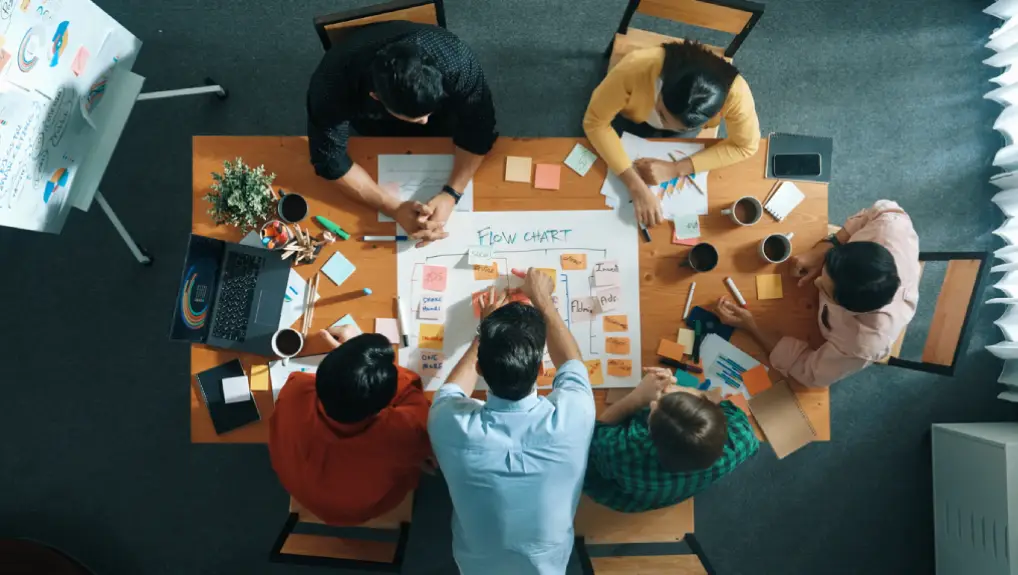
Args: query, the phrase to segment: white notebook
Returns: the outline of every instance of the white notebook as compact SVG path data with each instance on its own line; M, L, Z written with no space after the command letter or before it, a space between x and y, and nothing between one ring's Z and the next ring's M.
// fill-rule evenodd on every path
M801 203L805 196L794 183L786 181L782 183L778 189L767 202L764 206L764 209L777 220L781 221L797 206Z

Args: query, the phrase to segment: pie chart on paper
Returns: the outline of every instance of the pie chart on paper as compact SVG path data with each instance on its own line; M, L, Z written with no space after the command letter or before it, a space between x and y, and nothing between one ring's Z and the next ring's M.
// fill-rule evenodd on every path
M63 167L57 169L46 183L43 195L43 202L47 204L53 195L61 190L66 188L68 177L68 170Z

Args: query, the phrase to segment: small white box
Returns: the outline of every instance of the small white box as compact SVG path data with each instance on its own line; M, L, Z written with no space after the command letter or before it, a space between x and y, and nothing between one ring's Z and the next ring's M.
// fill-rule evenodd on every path
M246 401L250 400L251 395L247 376L236 376L238 377L224 378L222 382L224 401L228 404Z

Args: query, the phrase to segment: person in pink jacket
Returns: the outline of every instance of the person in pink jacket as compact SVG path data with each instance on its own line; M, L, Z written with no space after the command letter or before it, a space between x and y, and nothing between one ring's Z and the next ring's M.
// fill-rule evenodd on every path
M767 352L772 368L808 387L826 387L884 358L915 313L920 275L918 238L909 217L895 201L879 200L871 207L861 211L847 220L841 230L820 242L809 251L791 258L791 268L802 286L812 281L819 291L818 321L825 343L815 350L806 342L757 325L752 313L724 296L718 301L717 312L724 323L746 331Z

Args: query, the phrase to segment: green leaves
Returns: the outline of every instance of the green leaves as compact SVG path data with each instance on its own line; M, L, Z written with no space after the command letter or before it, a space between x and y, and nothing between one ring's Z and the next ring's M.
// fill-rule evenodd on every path
M238 158L233 162L225 161L223 174L212 172L213 183L210 192L203 197L211 204L208 212L216 223L236 226L245 232L255 229L269 216L276 201L271 192L271 185L275 178L274 172L266 175L263 164L254 169L244 164L242 158Z

